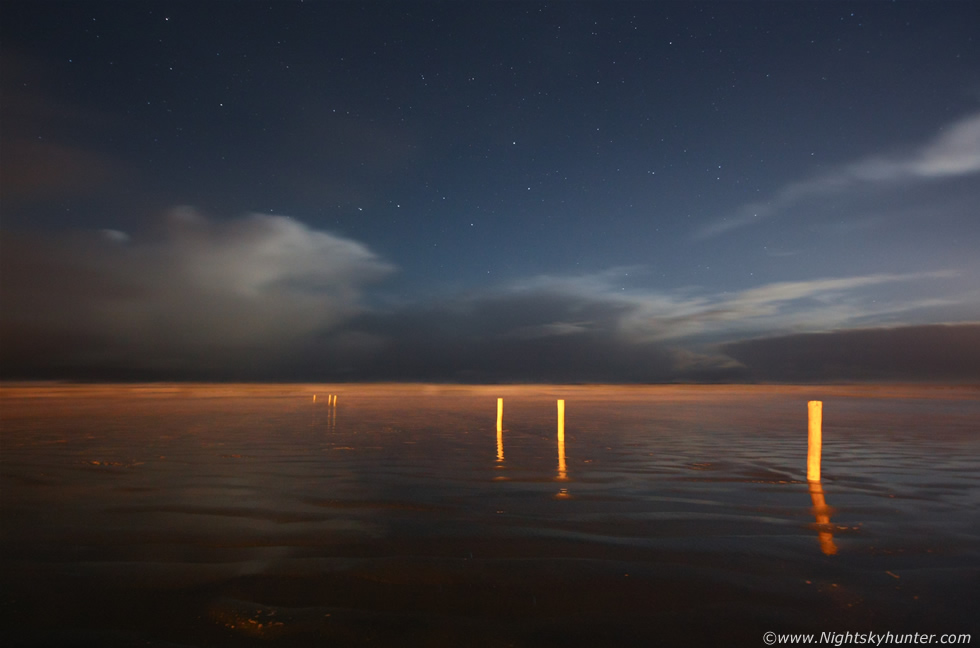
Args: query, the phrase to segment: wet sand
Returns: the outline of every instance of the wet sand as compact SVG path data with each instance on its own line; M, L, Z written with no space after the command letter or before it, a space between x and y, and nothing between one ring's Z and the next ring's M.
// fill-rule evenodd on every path
M978 625L973 608L980 581L980 392L975 387L859 386L466 387L414 385L73 385L5 385L0 392L0 593L5 635L14 645L305 646L501 646L762 645L763 632L973 632ZM823 478L819 486L806 483L806 401L824 400ZM564 455L559 455L555 402L566 400ZM497 397L504 398L502 431L496 432Z

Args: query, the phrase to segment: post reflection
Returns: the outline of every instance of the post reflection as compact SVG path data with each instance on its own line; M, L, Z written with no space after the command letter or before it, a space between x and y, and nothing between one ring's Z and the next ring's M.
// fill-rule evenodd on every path
M334 431L336 427L336 403L337 395L333 394L327 395L326 404L327 411L326 416L326 430L330 432ZM318 413L320 408L318 404L317 394L314 394L312 401L312 413L311 428L315 430L318 426Z
M813 507L812 510L815 516L821 550L826 555L833 555L837 553L838 549L834 542L830 522L830 507L827 506L822 485L819 481L812 481L808 483Z

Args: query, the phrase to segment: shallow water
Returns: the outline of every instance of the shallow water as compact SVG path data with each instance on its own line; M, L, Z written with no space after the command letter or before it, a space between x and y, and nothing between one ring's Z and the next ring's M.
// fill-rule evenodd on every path
M980 567L980 389L960 387L502 387L242 385L6 386L2 390L0 598L5 636L16 645L308 645L483 646L762 645L763 632L974 632ZM805 480L808 399L824 400L823 480L817 488ZM564 456L559 454L555 401L565 399ZM497 397L504 397L503 430L496 434Z

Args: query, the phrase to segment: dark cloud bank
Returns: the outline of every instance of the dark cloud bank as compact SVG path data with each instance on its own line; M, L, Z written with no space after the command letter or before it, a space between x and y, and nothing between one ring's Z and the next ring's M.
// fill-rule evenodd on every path
M134 238L117 231L83 232L52 239L5 234L0 262L0 365L3 379L323 381L556 382L628 383L762 381L974 381L980 378L980 324L912 326L787 335L733 333L709 327L779 313L782 304L827 290L899 280L892 276L774 285L740 293L720 306L710 299L649 294L625 297L594 278L538 278L517 285L429 303L382 309L365 305L369 287L395 269L358 242L310 228L288 217L260 215L225 221L212 221L189 207L173 210L155 230ZM712 331L713 343L696 343L698 332Z
M745 378L752 380L787 382L818 381L969 381L980 380L980 324L934 325L868 329L816 334L792 335L743 341L724 345L722 350L746 366Z

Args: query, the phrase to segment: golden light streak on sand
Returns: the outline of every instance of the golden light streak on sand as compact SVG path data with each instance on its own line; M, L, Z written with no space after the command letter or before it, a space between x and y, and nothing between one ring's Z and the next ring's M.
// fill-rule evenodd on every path
M816 524L818 525L818 537L822 553L826 555L833 555L837 553L838 549L833 540L830 523L830 509L826 504L824 492L821 483L811 481L809 485L809 490L811 497Z

